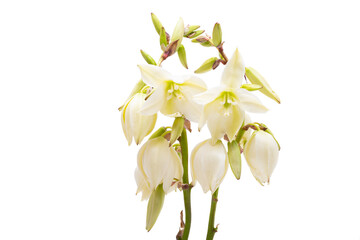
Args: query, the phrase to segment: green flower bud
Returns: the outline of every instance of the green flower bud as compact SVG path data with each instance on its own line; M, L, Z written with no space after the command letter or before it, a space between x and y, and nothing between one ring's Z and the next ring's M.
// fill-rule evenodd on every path
M149 138L148 140L153 139L157 137L161 136L166 132L167 128L165 127L161 127L153 133Z
M213 57L207 60L196 70L195 69L195 73L204 73L209 71L213 69L213 66L217 59L217 57Z
M168 42L165 29L164 28L163 26L160 31L160 45L162 50L164 51L166 46L168 46Z
M264 87L262 85L254 84L244 84L240 87L243 88L249 91L254 91L259 90Z
M157 17L154 13L151 13L151 16L153 24L158 34L160 34L161 28L163 27L161 23Z
M171 146L180 136L183 130L184 124L184 118L182 117L176 117L172 126L171 136L169 146Z
M221 44L222 40L222 32L221 27L219 23L216 23L214 26L212 34L212 39L214 46L219 46Z
M231 141L233 142L228 142L228 155L230 166L234 175L235 176L237 180L239 180L241 175L241 153L239 145L237 141L235 140Z
M178 56L180 60L180 61L185 68L188 69L187 61L186 56L186 52L184 46L181 44L179 47L177 53L178 51Z
M190 38L194 38L197 37L205 32L205 30L198 30L193 32L186 37Z
M198 25L193 25L185 27L184 32L184 36L187 36L193 32L201 26Z
M147 63L153 65L157 65L154 59L148 54L142 50L140 50L141 53L143 57Z
M147 208L146 227L146 231L150 231L156 222L157 219L162 209L165 197L165 192L164 192L162 184L161 183L151 195L148 204Z
M257 84L263 86L263 88L259 91L268 97L274 100L279 103L280 103L280 99L277 94L273 91L268 83L263 76L262 76L254 69L250 67L246 67L246 75L250 82L254 84Z
M175 27L173 33L171 37L171 42L173 42L178 41L177 50L180 45L182 41L184 33L184 23L182 18L179 18L179 19L176 26Z

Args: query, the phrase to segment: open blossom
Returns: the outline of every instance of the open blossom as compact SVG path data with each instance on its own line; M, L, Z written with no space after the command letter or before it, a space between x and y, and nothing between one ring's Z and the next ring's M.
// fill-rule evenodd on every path
M150 195L158 186L158 185L163 184L163 189L165 193L169 192L173 189L172 186L173 181L180 180L183 174L183 170L181 160L173 147L169 147L169 143L164 137L158 137L147 141L140 149L138 153L137 160L137 169L139 169L135 171L135 177L138 187L137 192L142 192L143 196L143 199L147 199Z
M203 93L194 96L194 100L200 104L204 105L203 111L199 123L199 129L201 129L206 123L212 136L213 143L222 138L226 133L230 141L234 140L236 134L243 122L245 117L245 111L254 112L263 112L267 111L267 107L263 106L259 99L247 90L240 88L245 74L245 68L242 57L237 49L227 64L223 72L220 86L209 90Z
M145 102L146 94L142 93L137 93L127 101L124 105L123 111L122 112L121 119L123 131L127 140L129 145L131 144L133 137L137 145L141 142L147 135L151 133L155 125L157 117L157 113L150 115L143 115L139 112Z
M228 156L225 148L223 144L220 140L213 144L210 139L208 139L196 145L191 154L191 169L192 177L194 184L197 180L202 187L202 188L205 193L210 190L213 194L221 183L226 174L229 165Z
M184 116L191 121L198 122L200 117L201 106L193 101L193 96L206 90L206 84L200 79L194 76L185 76L175 77L161 67L150 65L139 65L141 73L142 79L145 83L154 88L152 93L147 100L141 109L141 113L147 115L155 114L159 111L166 115L174 115L179 114Z
M246 144L244 151L244 155L248 164L253 175L260 184L269 183L272 173L278 161L279 149L278 145L273 136L266 132L261 130L254 132Z

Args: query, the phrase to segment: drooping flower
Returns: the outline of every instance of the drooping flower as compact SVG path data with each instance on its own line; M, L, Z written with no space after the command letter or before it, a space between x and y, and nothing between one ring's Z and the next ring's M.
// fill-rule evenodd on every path
M278 145L273 136L266 132L261 130L257 130L259 131L254 131L252 135L246 144L245 143L244 155L248 164L253 175L260 184L269 183L272 173L278 161L279 149Z
M196 145L191 154L191 169L192 177L194 184L197 180L202 187L202 188L205 193L210 190L213 194L221 183L226 174L229 165L228 156L225 148L223 144L220 140L213 145L210 138Z
M200 79L194 76L185 76L175 77L161 67L150 65L139 65L141 73L142 79L145 83L154 88L153 92L143 106L141 112L142 114L149 115L154 114L159 111L166 115L173 115L179 114L184 116L191 121L198 122L200 117L201 106L193 101L193 96L206 90L206 84Z
M225 135L226 133L230 141L234 140L236 134L243 122L245 117L245 111L254 112L263 112L267 111L267 107L263 106L259 99L247 90L241 88L241 86L245 72L245 67L241 55L237 49L227 64L223 72L220 86L209 90L203 93L194 96L194 100L198 103L204 105L203 111L199 123L199 129L201 129L206 123L212 136L213 143Z
M169 143L164 137L158 137L147 141L140 149L138 153L137 160L137 164L138 172L136 169L135 176L138 186L138 192L143 192L143 197L144 199L148 198L153 191L159 186L157 185L163 184L163 189L166 194L173 189L172 186L173 181L178 181L182 178L183 170L181 160L173 147L169 147Z
M145 102L146 94L142 93L137 93L126 102L122 111L121 119L123 131L127 140L129 145L131 144L133 137L137 145L141 142L147 135L151 133L155 125L157 117L157 113L150 115L143 115L139 112Z

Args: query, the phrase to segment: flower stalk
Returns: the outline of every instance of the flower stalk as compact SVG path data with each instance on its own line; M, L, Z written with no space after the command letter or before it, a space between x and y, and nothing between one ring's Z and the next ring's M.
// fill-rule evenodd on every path
M191 186L183 190L183 194L185 211L185 225L182 240L187 240L189 236L191 225ZM182 133L180 139L181 154L182 158L183 172L183 184L187 185L189 184L188 171L188 150L187 135L186 130L187 129L183 128Z
M214 226L216 209L217 204L218 200L218 193L219 187L212 195L211 202L211 206L209 218L207 235L206 240L211 240L213 239L215 234L217 231L217 225L216 227Z

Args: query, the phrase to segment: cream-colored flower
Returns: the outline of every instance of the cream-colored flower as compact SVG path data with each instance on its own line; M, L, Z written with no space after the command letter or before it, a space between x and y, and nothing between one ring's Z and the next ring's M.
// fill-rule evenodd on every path
M244 155L248 164L253 175L260 184L269 183L272 173L277 164L279 152L279 148L277 143L273 137L268 133L264 131L260 130L254 132L245 146Z
M126 102L122 111L121 119L123 131L127 140L129 145L131 144L133 137L137 145L141 142L147 135L151 133L155 125L157 117L157 113L150 115L144 115L140 114L140 110L146 101L145 100L146 94L142 93L137 93Z
M142 191L143 193L146 197L150 196L149 192L153 192L157 187L158 185L163 184L163 189L166 194L173 189L172 186L173 181L178 181L182 178L183 170L181 160L173 147L169 147L169 142L162 137L157 137L146 142L140 149L138 153L137 160L138 174L136 171L135 176L138 186L138 192Z
M227 64L223 72L220 86L209 90L203 93L194 96L194 100L200 104L204 105L203 111L199 123L199 130L207 123L209 129L212 136L213 143L225 135L226 133L230 141L234 140L236 134L243 122L245 117L245 111L254 112L263 112L267 111L267 107L263 106L259 99L247 90L240 88L245 74L245 67L241 55L237 49Z
M206 84L200 79L194 76L185 76L175 77L161 67L150 65L139 65L143 81L150 86L154 87L154 90L142 108L141 113L147 115L154 114L159 111L166 115L170 115L179 114L184 116L191 121L198 122L200 117L201 106L193 101L193 96L206 90Z
M205 193L210 190L213 194L219 186L226 174L229 165L228 156L225 148L223 144L220 140L213 145L210 138L198 144L193 150L191 154L191 169L192 177L194 184L197 180L202 187L202 188Z
M139 194L137 193L142 192L142 199L140 200L145 200L149 198L152 192L152 191L150 188L149 183L145 180L145 176L143 174L139 169L140 168L136 168L135 171L135 180L138 187L137 190L136 194Z

